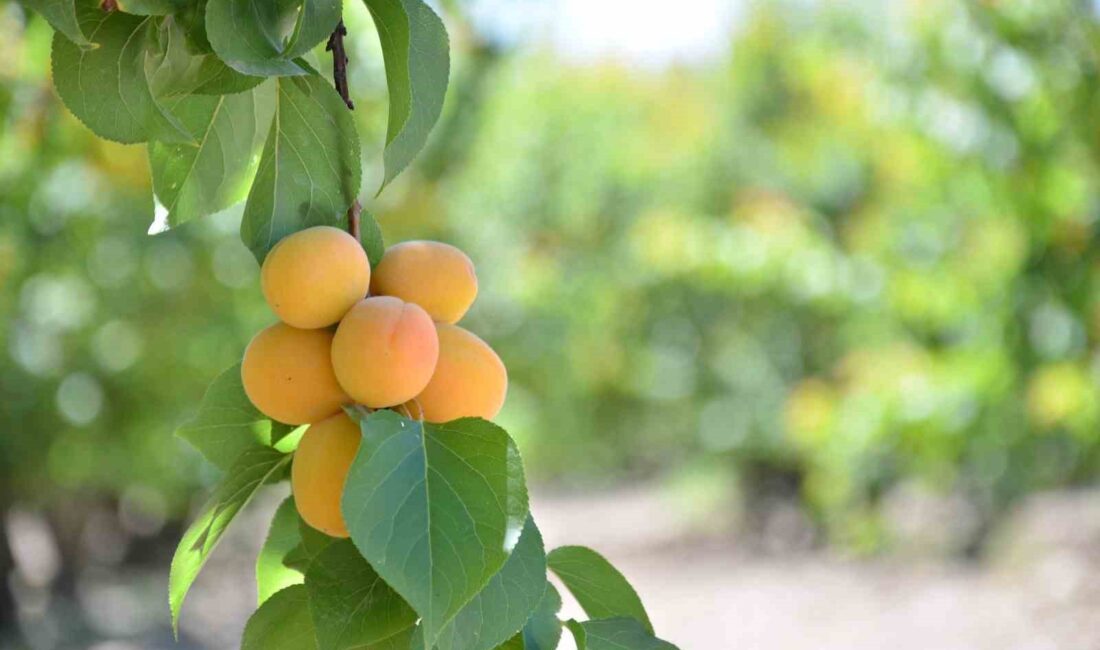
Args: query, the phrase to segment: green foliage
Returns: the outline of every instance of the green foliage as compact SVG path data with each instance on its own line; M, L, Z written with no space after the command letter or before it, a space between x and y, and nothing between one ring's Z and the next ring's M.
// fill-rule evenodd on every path
M68 108L95 133L104 138L124 143L136 143L157 139L173 142L190 142L193 135L154 98L145 70L145 48L154 20L116 12L106 13L83 1L78 7L78 18L83 32L93 35L98 46L94 50L82 49L60 33L55 35L52 56L54 86Z
M346 80L335 78L335 88L302 57L330 35L337 45L342 6L338 0L281 0L267 4L234 0L132 0L113 11L82 0L76 3L31 2L57 29L51 59L58 93L74 115L99 136L123 143L147 142L153 190L163 212L153 228L172 228L224 210L245 198L240 237L259 262L281 237L316 224L344 225L358 193L362 174L357 130L345 103ZM393 412L348 408L361 425L363 440L348 477L341 505L352 539L339 541L310 528L299 516L292 496L278 506L255 565L259 606L244 630L241 648L343 650L550 650L560 638L560 597L547 581L547 559L540 532L529 514L524 471L516 444L501 427L472 417L440 425L414 421ZM263 485L285 480L302 430L268 420L249 402L238 363L215 378L192 417L176 433L225 474L195 521L186 530L172 560L168 595L173 629L177 629L184 598L229 526ZM411 163L441 113L449 75L449 42L441 20L422 0L366 0L380 37L390 98L382 187ZM587 587L604 596L631 589L605 561L594 568ZM375 264L385 251L381 229L370 212L361 214L360 239ZM584 580L585 566L572 566L566 574L571 582Z
M562 633L562 623L558 617L562 604L560 595L553 585L548 584L545 592L538 606L524 627L521 634L523 645L519 646L525 650L555 650L558 646Z
M82 30L77 15L76 0L21 0L22 4L43 16L55 30L82 49L92 49L97 46L89 41Z
M256 560L256 580L259 605L286 587L302 583L304 579L302 573L284 565L284 559L302 541L299 532L300 521L293 498L289 497L280 504L272 519L267 536Z
M304 55L317 45L330 37L341 18L342 8L342 0L300 0L294 4L298 4L297 17L294 29L282 51L282 57L287 58L294 58Z
M306 573L306 582L319 645L322 649L345 650L371 646L408 630L416 624L417 615L386 582L377 574L360 554L351 541L341 540L330 545L321 552L310 565Z
M149 154L153 186L157 197L167 211L168 225L173 227L188 221L220 211L243 199L256 170L256 156L263 139L262 118L270 106L268 87L261 86L240 94L211 97L201 96L189 97L174 106L175 113L195 139L195 143L176 144L163 142L149 144Z
M577 600L588 616L596 619L622 617L631 617L642 623L645 629L651 633L653 629L640 598L623 575L601 555L586 547L571 546L557 548L547 555L548 566L561 580Z
M736 477L750 505L756 490L782 484L838 542L869 551L887 542L882 506L895 491L917 483L957 493L980 512L979 531L1023 494L1094 479L1100 465L1100 393L1094 371L1098 285L1094 209L1097 198L1095 17L1079 3L1049 3L1037 8L927 1L883 34L875 18L832 7L770 2L749 14L728 61L709 70L633 75L616 66L550 67L544 57L517 56L483 75L484 101L462 119L462 159L377 210L391 238L438 233L494 264L480 268L487 299L471 316L508 358L514 395L504 416L544 479L647 477L671 470L694 477L701 466ZM195 2L123 1L121 13L101 16L91 3L27 2L58 28L54 65L59 93L78 118L107 138L148 142L154 185L170 227L220 209L247 195L253 175L250 156L226 157L228 134L260 147L238 130L246 103L312 108L283 134L266 115L255 116L253 134L266 134L264 164L247 209L256 257L277 238L315 221L340 224L359 187L358 154L346 148L381 110L362 111L357 126L305 55L333 25L335 5L286 2L233 16L252 21L268 50L252 64L286 77L268 81L233 70L217 52L241 45ZM93 287L94 311L132 317L145 340L195 327L194 355L152 348L132 374L114 375L91 362L93 332L65 323L47 334L65 360L54 369L21 352L0 379L12 405L2 452L4 493L37 494L47 465L73 485L167 484L178 493L204 476L150 442L160 417L125 394L178 411L197 394L196 375L213 375L265 314L214 277L211 248L225 245L217 228L197 225L146 245L194 260L193 289L173 293L158 272L173 256L152 254L136 264L155 281ZM147 188L120 149L92 143L49 110L40 124L20 118L1 134L6 151L31 151L41 125L43 152L3 173L0 270L13 288L3 299L17 330L3 341L13 351L35 334L50 272L77 277L109 252L136 247L100 205L53 216L32 193L38 171L64 182L93 169L98 186ZM367 2L381 35L390 98L384 182L406 166L437 117L449 73L439 52L448 47L438 19L420 2ZM592 617L635 616L573 624L587 647L659 647L636 593L604 562L556 551L549 562ZM435 646L466 643L466 614L486 605L526 549L523 537L510 555L500 551L428 627ZM181 433L221 467L290 431L217 420L210 434ZM133 423L110 411L91 427L51 416L73 371L95 376L113 410L137 413ZM497 647L552 648L560 631L554 601L544 601L523 629ZM268 556L307 572L342 543L299 531L300 543L281 542ZM397 580L425 588L459 564L422 561ZM377 260L382 231L364 217L363 246ZM152 471L120 462L128 445L157 461ZM429 432L420 432L425 495L430 492ZM386 484L378 468L362 466L359 487ZM26 93L5 90L0 110L17 112ZM474 512L471 527L494 527L498 513ZM179 325L140 310L195 315ZM430 540L427 496L415 526ZM516 624L494 615L494 640ZM294 144L317 154L278 160ZM30 434L57 436L41 453ZM409 645L409 629L383 643ZM367 72L358 91L381 81ZM355 542L370 537L361 521Z
M1095 19L1075 3L965 3L925 1L884 33L876 19L833 7L771 3L749 13L728 61L709 70L635 74L610 64L565 69L541 56L514 56L481 73L485 95L462 121L460 161L376 210L391 239L440 235L492 263L479 266L486 299L469 317L509 362L512 396L503 416L543 480L617 479L714 468L738 479L751 506L754 491L782 480L838 542L867 549L883 544L879 507L894 489L917 482L958 493L982 512L983 525L1028 492L1092 480L1100 467L1100 401L1094 366L1098 286L1094 207L1100 188L1095 139L1097 81ZM217 476L166 441L177 415L192 411L202 388L270 315L263 309L222 220L206 220L144 242L131 215L151 210L145 158L93 141L44 94L42 23L10 39L23 52L0 88L4 160L0 174L0 307L6 315L0 383L5 400L0 451L0 496L56 502L71 493L155 487L178 518L188 490ZM172 226L245 196L252 173L202 143L199 132L226 133L212 105L245 101L282 83L242 74L219 58L207 36L203 2L122 1L123 12L102 17L91 2L25 2L57 27L54 67L58 91L75 115L102 136L149 143L155 189ZM396 17L397 35L384 50L391 96L386 175L397 169L404 147L425 131L413 115L432 115L415 80L447 76L400 62L415 33L432 35L432 18L401 28L418 4L373 6ZM213 422L211 431L180 433L220 467L288 432L251 415ZM507 647L552 648L561 629L549 589L542 605ZM316 80L286 46L295 29L284 23L262 63ZM333 540L299 530L301 541L279 560L304 572ZM363 134L383 109L384 85L366 73L357 80L378 104L356 114ZM73 417L64 398L75 375L85 403L105 404L91 421ZM195 171L166 170L165 160L191 156ZM103 352L128 347L138 350L124 363ZM346 195L323 211L337 224ZM210 184L221 162L232 184ZM257 117L257 133L270 134L270 117ZM70 311L47 310L59 294ZM615 624L636 636L645 624Z
M183 602L192 584L233 519L252 498L261 486L280 477L280 472L285 470L292 457L273 449L261 447L245 450L229 470L221 483L204 507L201 513L184 534L172 560L169 582L169 592L173 626L177 626Z
M442 21L423 0L364 0L374 19L381 41L389 93L389 117L384 158L385 173L382 188L407 167L426 142L428 134L440 115L448 83L450 66L448 37Z
M447 622L488 583L509 557L527 517L527 497L521 462L511 438L501 428L479 419L462 419L441 426L415 421L384 410L369 416L362 423L363 441L348 476L342 504L343 514L354 543L376 571L420 614L425 641L433 646Z
M308 427L307 425L297 427L278 422L272 421L271 440L271 445L277 449L285 453L289 453L295 451L301 439Z
M195 4L188 0L120 0L119 4L122 10L128 13L143 15L162 16L184 11L189 4Z
M678 650L676 646L653 636L634 618L609 618L579 622L571 619L566 625L572 633L578 650Z
M289 552L282 562L286 565L305 574L314 560L326 549L338 540L318 531L299 519L299 535L300 543Z
M241 378L241 365L238 363L220 374L211 385L204 396L195 417L175 431L176 435L185 440L201 453L208 461L224 470L229 470L246 450L270 446L273 427L281 426L260 413L252 404L245 393Z
M124 143L148 142L154 190L166 213L157 228L172 227L226 209L247 197L241 234L259 260L280 237L315 224L343 224L361 185L360 147L355 125L336 90L302 58L332 34L342 15L340 0L283 0L267 3L226 0L123 3L123 11L104 11L93 1L29 3L58 28L52 53L55 87L68 108L98 136ZM442 21L421 1L368 3L380 31L391 95L391 112L384 158L386 184L405 168L423 146L441 111L449 72L448 41ZM84 34L94 34L94 48Z
M372 268L375 268L380 261L385 251L385 246L383 236L379 225L373 214L364 210L361 215L360 230L360 241L367 254Z
M231 67L245 74L266 76L307 74L307 69L293 59L303 54L319 42L319 28L326 37L340 18L340 0L305 0L301 2L287 0L259 3L242 0L208 0L206 10L206 34L215 53Z
M949 553L974 548L1017 500L1033 492L1094 480L1100 470L1100 383L1091 368L1097 347L1097 248L1091 207L1100 190L1092 130L1096 124L1096 13L1081 3L1045 3L1033 12L1007 3L926 2L883 31L883 14L827 3L764 2L745 16L728 58L703 71L643 73L610 62L573 66L540 54L504 57L486 73L484 97L467 107L462 158L379 217L389 238L422 237L425 230L495 264L478 270L487 297L468 317L509 362L510 397L500 423L516 433L536 479L548 482L666 480L699 527L713 508L745 509L750 527L769 497L798 500L809 526L835 544L871 553L904 542L888 507L914 491L964 506ZM1067 53L1050 34L1078 33ZM959 42L983 44L967 57Z
M346 222L346 210L351 206L359 189L361 172L358 137L352 119L336 91L321 77L312 74L308 76L278 79L274 115L254 183L248 197L241 225L241 237L260 261L277 241L291 233L314 225L339 225Z
M362 650L405 650L418 647L415 640L420 629L419 627L412 627L404 630L393 636L372 645L362 647Z
M519 454L507 433L487 421L469 418L437 426L414 421L388 410L371 413L357 407L349 411L360 422L364 440L347 479L343 507L352 540L337 540L310 528L297 514L293 498L286 499L276 511L255 567L260 607L247 626L241 648L293 642L324 650L374 649L379 650L554 650L561 635L560 596L547 582L548 561L537 526L527 512L525 480ZM283 478L290 456L264 445L262 439L247 444L197 521L187 530L173 561L169 588L174 623L187 591L225 530L261 485ZM549 563L589 612L637 615L636 624L644 634L652 628L632 587L608 562L588 549L568 547L553 552ZM592 632L594 648L633 647L608 645L618 639L650 639L618 621ZM212 386L239 391L227 378L240 376L233 367ZM204 420L217 424L220 411L206 404ZM241 420L236 408L224 409L225 421ZM519 517L526 521L517 532Z
M294 585L277 593L260 606L247 623L241 645L241 650L320 650L315 637L309 606L308 594L304 585Z
M515 548L501 569L477 595L457 613L442 631L436 644L436 650L492 650L520 632L538 607L548 589L546 578L547 563L541 536L533 518L529 517Z
M265 77L244 75L232 69L212 53L199 49L189 40L186 20L180 16L168 16L153 22L145 57L145 72L154 95L175 113L179 112L176 103L190 95L225 95L244 92L262 83ZM270 117L270 100L266 98L257 109L263 111L254 120L265 123ZM237 153L226 150L227 155Z
M938 0L926 3L891 27L892 48L862 14L818 7L806 21L780 3L751 11L732 45L737 54L705 71L631 73L618 65L565 66L548 55L499 54L477 70L481 93L453 104L462 126L454 161L425 182L413 168L408 188L371 207L392 242L411 237L447 238L478 259L484 297L468 318L509 363L511 393L500 423L512 430L541 482L710 476L751 505L760 486L787 485L834 542L872 550L890 542L881 504L899 487L952 491L979 514L979 532L1028 493L1092 480L1100 467L1100 394L1089 362L1095 347L1090 201L1098 185L1088 128L1095 123L1092 41L1082 36L1062 45L1043 35L1094 31L1095 17L1068 3L1050 3L1022 23L1008 4L977 6ZM253 265L227 230L237 224L234 210L146 240L141 215L150 214L148 161L139 151L94 140L49 93L48 24L34 15L24 23L15 7L1 28L14 61L0 83L4 160L0 180L0 272L3 278L5 431L0 447L4 495L55 503L73 490L116 496L133 487L161 495L173 519L182 515L187 493L218 478L180 446L162 443L195 409L208 381L231 362L270 314L255 294ZM368 140L385 141L386 83L366 48L352 48L357 127ZM58 405L59 384L74 375L95 382L90 402L102 405L93 421L73 423ZM170 19L183 28L188 52L228 70L206 43L199 3L188 3ZM946 121L930 119L943 107L962 116L963 139L944 136ZM164 21L152 19L143 60L157 61ZM59 291L79 297L62 317L40 307ZM985 55L964 58L944 25L953 25ZM353 38L373 38L367 14L347 16ZM1009 98L1006 68L1025 79ZM105 347L131 350L107 362Z

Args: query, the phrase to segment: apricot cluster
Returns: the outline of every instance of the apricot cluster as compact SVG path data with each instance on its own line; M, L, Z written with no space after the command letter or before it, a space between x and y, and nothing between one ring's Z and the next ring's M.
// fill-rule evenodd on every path
M344 482L359 448L360 428L342 411L345 405L360 404L373 409L391 408L416 419L439 423L463 417L493 418L502 407L507 389L507 371L496 353L476 335L456 325L477 297L477 280L471 260L459 249L439 242L413 241L391 246L373 270L360 243L348 233L333 227L317 226L292 234L274 246L262 264L261 281L264 298L281 321L257 333L243 354L242 381L246 394L257 409L274 420L293 425L309 424L293 460L292 488L300 515L309 525L334 537L349 536L339 508Z

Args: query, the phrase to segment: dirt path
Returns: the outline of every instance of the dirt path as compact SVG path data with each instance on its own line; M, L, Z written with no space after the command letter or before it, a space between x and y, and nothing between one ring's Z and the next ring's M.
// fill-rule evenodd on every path
M831 563L821 558L779 562L729 560L710 553L686 556L640 556L616 558L644 596L657 630L686 650L1092 650L1100 648L1100 612L1057 612L1036 606L1021 587L969 570L941 568L928 569Z
M747 557L731 546L723 548L685 545L676 541L683 532L665 504L651 493L629 491L593 498L544 497L533 504L549 548L564 543L589 544L604 552L635 583L660 634L687 650L1100 650L1100 600L1095 589L1084 592L1065 587L1083 582L1100 583L1100 575L1070 558L1049 557L1039 572L994 573L969 565L839 561L822 555L776 558ZM573 604L566 614L580 615Z

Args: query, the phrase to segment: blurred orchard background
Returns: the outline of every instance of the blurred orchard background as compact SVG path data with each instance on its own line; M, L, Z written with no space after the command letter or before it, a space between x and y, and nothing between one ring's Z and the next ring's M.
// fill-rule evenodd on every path
M643 592L659 632L686 650L844 648L1090 650L1100 646L1100 497L1100 378L1100 5L1083 0L774 0L682 0L673 4L608 0L440 0L454 43L449 108L416 166L369 206L389 239L438 238L465 248L477 264L482 294L467 321L499 350L511 373L510 395L500 421L521 443L548 542L591 542L621 564ZM171 643L165 594L168 560L182 528L216 473L171 434L194 410L209 380L237 360L252 333L273 320L259 295L256 264L238 238L239 209L150 238L154 212L145 149L100 142L65 110L50 87L48 26L12 1L0 1L0 587L0 649L232 648L254 599L250 565L277 493L263 499L222 547L185 610L182 642ZM387 107L381 57L364 6L348 0L352 86L369 172L364 197L376 188Z

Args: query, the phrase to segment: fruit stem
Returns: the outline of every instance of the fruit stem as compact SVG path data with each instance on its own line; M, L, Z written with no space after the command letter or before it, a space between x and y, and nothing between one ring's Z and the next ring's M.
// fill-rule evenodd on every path
M107 12L113 12L118 11L119 7L117 0L102 0L100 7L102 11Z

